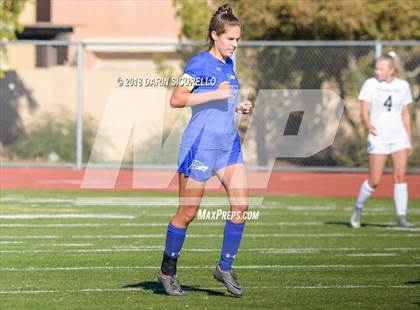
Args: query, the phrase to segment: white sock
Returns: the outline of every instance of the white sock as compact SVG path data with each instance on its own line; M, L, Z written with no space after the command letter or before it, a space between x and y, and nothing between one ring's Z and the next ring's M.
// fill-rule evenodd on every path
M372 194L374 191L374 189L369 185L367 180L365 180L362 184L360 189L356 203L356 207L360 209L362 209L364 205L368 199Z
M396 210L398 216L404 216L406 215L408 200L408 196L407 183L398 183L394 184L394 199Z

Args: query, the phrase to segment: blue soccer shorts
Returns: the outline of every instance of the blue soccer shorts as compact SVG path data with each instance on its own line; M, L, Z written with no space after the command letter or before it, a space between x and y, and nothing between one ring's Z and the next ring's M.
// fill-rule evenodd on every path
M217 171L230 165L244 162L240 145L239 146L235 143L232 150L227 151L223 150L207 149L180 146L178 160L178 168L177 172L182 173L186 176L198 181L203 182L207 181L210 177L214 176Z

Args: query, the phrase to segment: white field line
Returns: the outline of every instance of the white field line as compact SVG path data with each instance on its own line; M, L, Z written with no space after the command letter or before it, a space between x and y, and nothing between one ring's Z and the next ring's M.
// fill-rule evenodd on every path
M420 234L406 233L408 234L388 234L384 233L380 234L368 234L346 233L329 233L307 234L291 233L280 234L274 233L276 234L244 234L243 238L282 238L286 237L301 238L326 238L349 237L375 237L398 238L419 238ZM68 238L73 239L115 239L160 238L166 237L166 234L139 234L135 235L72 235L68 236L60 235L6 235L0 236L0 239L64 239ZM222 234L188 234L188 238L218 238L222 237Z
M136 214L138 218L145 217L143 218L152 217L161 217L168 218L168 219L174 216L175 212L159 212L155 213L146 211L141 211L143 212L139 213Z
M39 224L17 223L6 224L4 223L0 224L0 228L17 227L24 227L31 228L29 227L46 228L50 227L59 228L86 227L166 227L168 224L168 222L162 222L160 223L53 223ZM246 225L255 226L321 226L325 227L324 221L316 222L259 222L249 221ZM196 220L198 221L191 224L193 226L224 226L226 222L207 222ZM406 229L408 228L390 227L373 227L373 229L378 230L419 231L420 231L420 228L414 228ZM380 225L395 225L395 222L381 222ZM420 222L411 222L414 224L420 224Z
M306 210L302 210L296 211L299 216L339 216L344 214L348 215L351 209L352 208L337 210L327 211L311 210L311 207ZM261 207L255 208L251 207L248 211L259 211L261 216L280 216L284 215L285 210L275 209L269 211L265 210L268 208ZM153 217L165 217L165 218L173 216L174 212L151 212L146 209L131 216L136 217L146 216ZM379 212L366 210L364 213L365 214L395 215L395 212L391 211L386 212L384 211ZM410 210L408 215L420 215L420 209L418 210ZM4 219L18 219L20 214L10 214L10 216ZM229 207L224 206L222 207L214 207L220 210L229 211ZM30 216L35 215L31 218L36 220L36 213L28 215ZM207 207L203 207L200 209L207 209ZM63 214L63 218L65 218L66 214Z
M86 197L64 198L40 198L26 197L22 195L10 195L6 196L0 197L0 202L11 202L35 204L62 203L74 204L83 206L96 205L100 206L113 205L119 206L126 205L141 206L142 204L145 206L151 206L176 205L179 201L177 196L169 197L121 197L117 196L99 197ZM250 197L250 202L258 204L264 199L264 206L272 206L282 208L291 207L283 202L271 201L263 196L253 196ZM215 204L217 203L222 205L228 203L227 197L203 197L202 203L209 202ZM315 207L342 208L338 205L333 203L328 203L324 205L313 206ZM307 205L292 205L292 207L312 207ZM371 205L371 207L376 209L384 207L380 205Z
M145 207L170 207L177 206L179 202L179 198L175 196L173 197L87 197L65 198L26 198L22 196L7 196L3 197L0 197L0 202L20 203L37 205L54 204L70 204L80 206L99 206L103 207L108 206L119 206L140 208ZM229 203L228 199L224 197L203 197L201 204L202 206L211 207L217 207L223 205L228 205ZM251 196L249 200L250 205L262 206L265 197ZM266 207L286 208L289 206L279 203L273 203L269 202ZM331 208L335 206L327 206Z
M397 226L393 227L373 227L373 229L378 230L388 230L403 231L407 231L408 228L411 231L420 231L420 228L417 227L409 228L395 227ZM409 222L417 225L419 223L417 222ZM394 222L393 224L395 224Z
M148 207L156 207L158 208L178 205L179 201L178 197L87 197L65 198L28 198L15 196L0 197L0 202L12 202L30 204L34 205L38 204L42 205L47 204L71 204L79 206L99 206L103 207L108 206L114 206L121 207L123 206L141 208ZM334 204L318 205L287 205L281 202L272 202L270 201L264 202L265 197L251 196L248 203L252 206L258 206L259 208L276 209L286 209L298 211L307 210L332 210L337 209L341 210L344 208L351 210L352 206L345 206L345 207ZM221 207L219 206L229 205L228 199L224 197L204 197L200 206L211 207ZM367 209L371 212L388 210L382 206L376 206L374 205Z
M75 205L86 206L140 206L152 206L161 207L174 206L178 206L179 202L179 197L107 197L99 198L83 197L79 197L75 199ZM203 197L201 202L201 206L218 206L229 205L229 201L227 197ZM248 200L249 204L255 206L262 206L265 197L250 196ZM188 200L190 198L184 198Z
M348 209L334 210L326 212L327 211L313 210L308 209L304 210L296 211L297 215L302 216L324 215L326 216L347 214L351 212L351 210L349 207ZM387 215L391 215L395 216L395 211L390 210L382 211L378 212L373 210L363 210L363 214ZM284 214L285 210L273 210L268 211L262 210L261 213L263 215L280 215ZM408 216L415 215L420 215L420 209L412 209L408 211ZM253 208L249 209L255 211L260 209ZM287 210L288 212L291 210Z
M328 248L322 248L304 247L302 248L241 248L240 251L251 251L249 252L258 251L303 251L322 252L326 252L330 251L334 252L339 251L362 251L366 249L350 247ZM405 252L410 251L420 251L420 247L414 248L416 247L409 247L411 248L403 247L394 248L370 248L365 250L372 251L401 251ZM116 246L112 248L120 248L124 249L129 248L142 248L162 250L164 249L164 246L159 246L161 245L156 246L152 245L151 246L127 245L122 246ZM210 250L211 251L215 250L220 252L220 248L195 248L188 250L206 251Z
M72 198L27 198L20 196L6 196L4 197L0 197L0 202L11 202L16 203L35 204L74 204L76 199Z
M374 257L391 256L395 256L399 254L393 253L351 253L349 254L337 254L334 256L342 256L359 257Z
M177 197L87 197L65 198L26 198L23 196L13 196L0 197L0 202L13 202L31 204L35 205L38 204L42 205L47 204L71 204L79 206L115 206L120 207L124 206L140 208L149 207L156 207L158 208L172 206L177 206L179 201ZM264 202L267 198L263 196L250 196L249 201L250 205L258 206L258 208L277 209L287 209L292 211L313 210L344 210L342 209L350 210L353 206L342 206L334 204L316 205L287 205L282 202L268 201ZM204 197L200 206L211 207L217 207L229 205L228 199L224 197ZM379 205L371 205L365 212L378 212L390 209ZM420 211L415 209L410 211Z
M6 295L7 294L48 294L71 293L96 293L123 292L133 292L140 291L145 292L149 292L153 289L141 288L88 288L84 289L76 289L72 290L68 289L60 290L20 290L0 291L0 294ZM269 286L245 286L244 289L254 289L258 290L263 289L330 289L364 289L369 288L392 289L419 289L415 286L403 285L339 285L335 286L329 285L331 286L289 286L285 287ZM199 287L199 289L204 290L221 290L220 286L218 287Z
M95 244L91 243L63 243L57 244L55 243L51 244L45 243L47 244L40 244L38 245L45 246L62 247L82 247L86 246L88 247L95 246Z
M398 288L403 288L418 289L418 286L412 285L360 285L321 285L317 286L293 286L283 287L286 289L353 289L374 288L381 288L385 289L394 288L400 289Z
M168 222L164 222L160 223L72 223L67 224L63 223L47 224L32 224L22 223L4 224L0 224L0 227L6 228L7 227L54 227L58 228L77 227L164 227L168 226ZM256 226L319 226L324 225L323 222L253 222L251 221L247 223L247 225ZM190 225L195 226L224 226L226 222L205 222L197 221ZM392 224L396 224L393 221Z
M97 249L71 249L67 250L59 249L34 249L28 250L22 249L4 250L0 250L0 253L71 253L89 253L112 252L159 252L164 250L164 246L152 246L125 245L123 246L115 246L111 248ZM326 252L342 252L363 251L363 249L357 248L242 248L240 252L250 252L266 254L296 254L303 253L308 254ZM399 255L396 253L382 253L385 252L399 252L403 253L420 251L420 248L371 248L366 250L375 252L369 253L354 253L348 254L344 253L340 254L336 254L336 256L392 256ZM52 244L42 243L37 245L41 246L64 247L73 247L96 246L92 243L68 243ZM186 248L181 250L184 252L220 252L220 248ZM381 253L377 252L384 251Z
M300 212L305 211L317 213L320 211L329 211L334 213L341 212L351 212L352 208L351 206L343 207L305 206L293 206L257 205L249 204L251 210L258 211L267 211L271 210L285 212L283 211ZM173 210L177 208L179 204L173 205L116 205L118 204L112 205L80 205L72 204L66 203L68 204L59 204L60 207L64 206L76 208L80 210L85 209L92 209L92 207L109 208L148 210L158 209ZM226 204L215 205L211 205L200 204L200 208L209 209L228 209L230 204ZM40 207L45 208L45 204L41 203L37 204L38 203L26 203L24 207L29 207L35 210ZM378 213L382 213L393 209L380 208L382 209L370 210L365 212ZM56 207L55 205L50 207ZM14 206L8 206L11 207L16 207ZM6 204L3 205L7 206Z
M143 248L139 247L123 248L119 247L117 248L93 249L72 249L66 250L46 249L24 250L0 250L0 253L4 254L11 253L29 253L33 254L38 253L88 253L121 252L160 252L164 250L164 248ZM304 254L319 253L319 251L310 249L243 249L242 252L251 252L265 254ZM202 249L183 249L183 252L220 252L220 249Z
M327 212L319 211L307 212L303 212L301 211L297 212L296 216L302 217L306 216L310 217L317 216L323 216L327 217L336 216L344 216L347 218L350 213L350 208L349 210L344 212L344 211L340 212L336 211ZM275 212L271 211L267 212L268 211L260 211L260 216L264 217L267 216L284 216L284 211L280 210L275 210ZM377 212L363 211L363 214L370 215L394 216L397 216L394 214L396 213L391 211L387 212ZM415 215L420 215L420 210L412 210L407 213L409 213L408 217L410 218L410 216ZM255 209L251 209L249 210L256 211Z
M316 206L318 205L310 206L299 206L296 205L292 206L284 206L282 207L290 211L305 211L309 210L320 211L324 211L335 210L340 209L340 210L344 209L344 208L336 206ZM274 205L270 206L268 207L277 207Z
M115 248L95 249L81 249L61 250L55 249L15 250L0 250L0 253L5 254L11 253L16 254L29 253L33 254L38 253L98 253L121 252L160 252L165 249L162 247L113 247ZM259 249L241 249L240 252L250 252L264 254L317 254L323 252L340 252L339 249L328 250L322 249L290 249L263 248ZM335 254L335 256L386 256L397 256L397 253L357 253L347 254L344 253L340 254ZM219 253L220 249L200 249L183 249L182 252L193 252L191 253L204 252L209 253L214 252ZM61 245L53 245L51 246L74 247L78 247L77 243L73 245L69 244L65 244ZM400 253L405 253L417 250L413 249L411 250L401 250Z
M288 269L332 269L375 268L407 268L420 267L420 264L378 264L374 265L370 264L369 265L351 264L326 264L324 265L243 265L235 266L235 269L241 269L250 270L254 269L258 270L263 269L275 270ZM7 268L0 268L0 271L7 272L5 271L12 272L45 271L66 271L89 270L106 270L137 269L152 269L157 270L161 267L156 265L157 266L83 266L61 267L37 267L17 268L13 267ZM179 266L178 269L213 269L216 267L207 265L208 266Z
M304 211L308 212L326 214L319 211L329 211L328 214L335 213L350 212L353 207L351 206L338 206L334 207L328 206L304 206L294 205L290 206L284 205L259 205L250 203L249 205L252 210L271 210L285 212L283 211L288 211L301 213ZM96 204L90 204L86 205L82 204L66 203L65 206L72 206L80 209L94 207L108 208L111 207L117 208L143 209L147 210L154 209L172 209L178 207L178 203L174 204L147 204L143 205L139 204L108 204L99 202ZM380 208L366 208L365 213L380 214L394 214L391 208L386 208L382 207ZM209 204L201 203L200 208L211 209L213 208L218 209L228 208L229 204L228 202L224 204ZM36 206L45 207L45 203L36 203L33 202L25 204L28 206L36 208L38 207ZM410 214L419 214L419 210L411 208L409 211ZM64 205L61 202L60 206Z
M147 218L152 217L168 219L174 215L174 212L150 212L144 210L135 214L109 214L109 217L93 214L89 217L82 213L80 216L74 215L73 217L71 213L64 214L62 213L57 215L53 214L39 214L35 213L31 214L6 214L0 215L0 219L3 221L7 220L24 219L29 219L34 220L41 219L58 218L62 219L71 218L82 218L115 219L124 219ZM298 216L303 217L312 217L317 216L324 217L341 216L345 215L347 219L349 212L323 212L319 211L307 212L303 212L299 211ZM250 211L259 211L260 218L269 218L275 216L284 216L284 211L280 210L276 211L277 212L259 210L255 208L251 208ZM408 215L420 215L420 210L411 210ZM395 216L395 212L381 212L380 215L386 215ZM371 214L367 210L364 214ZM390 222L391 226L397 222ZM228 211L228 208L224 208L223 211Z
M119 247L91 249L67 249L63 250L53 249L35 249L27 250L23 249L5 250L0 250L0 253L4 254L11 253L29 253L33 254L38 253L96 253L119 252L160 252L164 250L164 246L119 246ZM327 248L325 249L315 248L246 248L239 251L244 252L250 252L264 254L315 254L323 252L342 252L359 250L361 249L347 248ZM348 254L342 253L344 254L337 254L334 256L395 256L399 254L395 253L360 253ZM406 253L420 250L420 248L390 248L388 249L376 249L376 251L389 251ZM192 248L190 249L183 249L182 252L220 252L220 248ZM48 246L70 247L85 246L87 245L69 244L50 244L52 245L44 244Z
M0 214L0 219L68 219L66 218L72 219L77 218L77 219L81 218L92 219L135 219L136 216L121 214L74 214L72 213L64 214L59 214Z
M64 199L56 198L30 198L4 197L0 198L0 202L4 202L30 204L71 204L79 206L120 206L139 207L148 206L159 207L178 206L179 198L175 196L173 197L81 197ZM225 197L203 197L201 204L203 206L218 206L229 205L229 200ZM248 199L249 204L255 206L262 206L264 199L264 197L253 196Z

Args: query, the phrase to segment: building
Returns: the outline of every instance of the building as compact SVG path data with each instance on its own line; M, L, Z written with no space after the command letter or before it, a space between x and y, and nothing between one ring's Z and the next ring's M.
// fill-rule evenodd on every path
M85 0L81 1L67 0L29 0L19 18L24 27L24 31L17 35L18 40L68 40L74 42L83 42L83 108L84 119L89 121L89 125L95 128L99 125L103 112L112 91L118 87L116 82L119 77L159 76L156 59L162 60L177 73L181 66L181 60L176 50L176 44L179 39L181 26L172 0ZM1 81L2 97L1 101L3 118L9 120L2 123L2 132L1 143L5 145L12 143L18 135L27 131L34 123L42 121L42 115L49 114L64 116L75 119L77 107L77 45L35 45L31 42L21 45L7 44L7 55L1 64L6 76ZM155 97L137 98L142 102L154 103ZM149 109L158 109L162 105L150 104ZM114 131L112 139L118 139L118 131Z

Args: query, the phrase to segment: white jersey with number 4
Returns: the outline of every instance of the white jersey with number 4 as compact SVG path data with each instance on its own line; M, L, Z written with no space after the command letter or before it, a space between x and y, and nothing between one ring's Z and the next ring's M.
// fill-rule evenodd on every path
M359 95L359 100L369 102L369 113L372 126L376 128L377 132L377 136L368 135L370 139L377 139L384 143L390 143L403 141L408 139L406 130L403 122L402 115L403 106L409 104L413 101L409 85L407 81L395 77L392 82L388 83L374 78L369 78L363 85Z

